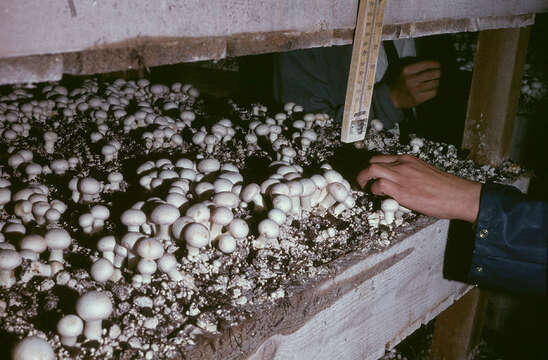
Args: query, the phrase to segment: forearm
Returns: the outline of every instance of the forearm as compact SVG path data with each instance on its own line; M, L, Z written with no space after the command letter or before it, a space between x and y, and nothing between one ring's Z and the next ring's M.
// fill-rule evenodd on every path
M475 235L474 251L468 276L469 282L490 288L500 289L515 293L540 294L546 294L546 267L548 232L548 204L544 202L529 200L513 187L493 184L486 184L483 188Z

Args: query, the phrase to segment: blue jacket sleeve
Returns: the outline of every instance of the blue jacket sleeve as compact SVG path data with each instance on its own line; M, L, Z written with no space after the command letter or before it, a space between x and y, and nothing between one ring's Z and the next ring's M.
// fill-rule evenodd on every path
M485 184L482 189L480 208L475 235L475 241L471 264L468 276L469 282L488 288L504 290L512 293L542 295L546 294L546 270L548 231L548 203L531 200L514 187L495 184Z

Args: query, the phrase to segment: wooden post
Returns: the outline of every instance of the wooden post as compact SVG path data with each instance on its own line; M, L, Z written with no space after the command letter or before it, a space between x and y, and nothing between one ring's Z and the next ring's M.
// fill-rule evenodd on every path
M487 296L476 288L474 288L438 316L435 321L435 327L430 356L431 360L463 360L468 359L471 352L475 349L479 342L484 319L484 312L487 302Z
M476 52L468 110L463 140L463 148L471 150L471 158L477 162L498 165L508 158L511 144L514 121L516 115L523 71L530 31L530 27L522 28L490 30L480 32Z
M470 158L477 162L497 165L508 159L521 87L521 82L530 32L530 27L524 28L489 30L480 32L477 45L467 116L463 140L463 147L471 150ZM478 344L483 324L487 295L478 289L474 289L437 317L430 358L434 360L463 360L468 358Z

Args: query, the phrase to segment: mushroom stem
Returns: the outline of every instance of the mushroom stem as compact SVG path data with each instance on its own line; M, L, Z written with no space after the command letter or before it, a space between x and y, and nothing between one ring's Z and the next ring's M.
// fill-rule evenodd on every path
M87 320L85 323L84 331L84 335L89 339L94 340L99 340L101 339L102 331L102 320Z

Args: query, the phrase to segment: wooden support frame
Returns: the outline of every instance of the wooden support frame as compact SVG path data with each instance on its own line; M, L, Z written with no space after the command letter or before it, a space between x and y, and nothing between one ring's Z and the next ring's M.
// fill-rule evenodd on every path
M511 144L515 116L517 111L521 82L530 32L530 27L523 28L490 30L480 32L478 41L471 87L468 110L463 141L463 148L471 149L471 158L477 162L498 165L508 158Z
M497 165L508 159L521 87L521 82L531 27L490 30L480 32L477 47L467 116L462 146L471 150L470 157L477 162ZM455 360L468 359L478 344L484 320L484 314L487 301L487 294L475 288L436 318L435 330L430 358L434 360L441 359Z

